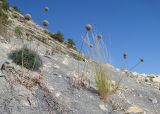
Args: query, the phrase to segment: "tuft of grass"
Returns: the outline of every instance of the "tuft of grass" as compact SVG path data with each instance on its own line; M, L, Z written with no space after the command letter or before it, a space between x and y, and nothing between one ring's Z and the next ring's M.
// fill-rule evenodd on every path
M28 47L24 47L22 48L14 51L9 54L9 58L13 60L14 64L15 62L16 64L26 68L30 70L36 71L39 70L39 69L42 65L43 64L41 59L39 55L37 54L38 53L32 50L27 48Z
M103 100L107 100L107 99L109 96L111 92L110 89L111 91L111 82L109 78L110 76L110 74L106 72L107 71L103 68L101 67L103 66L99 66L98 69L96 69L95 81L97 89L98 89L98 92L100 96Z

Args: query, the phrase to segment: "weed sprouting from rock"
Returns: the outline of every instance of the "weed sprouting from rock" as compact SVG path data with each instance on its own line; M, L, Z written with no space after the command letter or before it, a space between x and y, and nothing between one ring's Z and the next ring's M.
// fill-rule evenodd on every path
M111 88L111 82L109 78L110 77L111 77L109 73L105 71L107 70L105 69L104 68L104 67L100 65L101 66L97 66L96 72L95 79L96 86L98 90L98 92L100 96L103 100L108 100L106 99L110 96L108 95L112 92L110 92Z

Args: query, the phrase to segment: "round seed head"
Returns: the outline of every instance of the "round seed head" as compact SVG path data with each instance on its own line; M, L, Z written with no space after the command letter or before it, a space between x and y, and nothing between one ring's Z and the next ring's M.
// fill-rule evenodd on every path
M124 53L123 56L124 59L127 59L128 58L128 54L126 53Z
M25 19L29 21L29 20L33 19L32 18L30 14L26 14L25 17Z
M43 23L44 26L48 26L49 24L50 23L46 20L44 20Z
M43 9L47 12L49 11L49 8L47 6Z
M90 31L92 29L92 25L90 24L86 24L86 26L85 27L87 31Z
M89 44L89 48L92 48L94 46L91 44Z
M142 58L140 58L140 62L144 62L144 59Z
M102 39L102 35L100 34L97 36L98 40Z

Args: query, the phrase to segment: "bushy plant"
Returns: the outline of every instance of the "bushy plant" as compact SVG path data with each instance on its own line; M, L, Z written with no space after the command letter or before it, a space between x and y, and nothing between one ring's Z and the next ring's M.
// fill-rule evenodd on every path
M18 8L17 6L13 6L13 9L18 12L21 13L21 12Z
M67 45L69 48L73 48L75 46L75 42L71 39L69 39L71 38L67 39Z
M40 57L35 51L31 50L26 47L24 47L22 48L14 51L9 54L9 58L13 60L13 62L14 62L18 65L20 65L30 70L34 70L35 71L39 70L39 69L42 65L42 61Z
M64 38L62 33L60 32L58 32L54 34L49 35L52 37L52 38L62 43L64 42Z

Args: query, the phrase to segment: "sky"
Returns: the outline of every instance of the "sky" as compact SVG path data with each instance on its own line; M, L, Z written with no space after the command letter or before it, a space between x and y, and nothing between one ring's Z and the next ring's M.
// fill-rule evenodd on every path
M65 38L72 38L75 42L78 48L80 47L82 40L81 35L85 35L85 25L88 23L92 24L95 31L103 35L103 38L109 51L111 54L111 62L115 67L120 68L123 63L123 53L128 52L128 59L127 63L129 68L135 65L139 60L142 56L144 59L144 63L132 70L141 73L160 74L160 22L160 0L9 0L10 5L14 5L18 7L23 14L29 13L32 15L32 19L38 24L42 25L43 20L47 19L50 23L47 29L52 32L61 31L64 35ZM44 9L45 5L49 7L49 12L44 14Z

